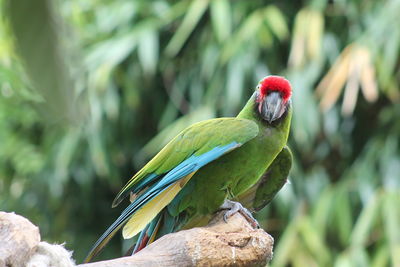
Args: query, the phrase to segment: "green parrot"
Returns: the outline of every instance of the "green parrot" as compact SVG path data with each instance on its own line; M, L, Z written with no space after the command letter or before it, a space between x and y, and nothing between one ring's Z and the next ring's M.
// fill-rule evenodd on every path
M206 224L210 216L220 209L227 209L224 216L225 220L238 211L245 216L254 227L259 226L248 210L235 200L242 201L244 205L253 210L258 210L268 204L286 181L291 165L292 155L286 146L292 114L291 99L292 91L290 83L281 76L267 76L260 81L255 91L237 117L212 119L193 124L184 130L173 139L151 160L131 178L114 199L112 206L116 206L130 194L131 203L96 242L84 262L89 262L108 242L123 225L122 235L126 240L139 234L133 252L137 252L161 236L178 230Z

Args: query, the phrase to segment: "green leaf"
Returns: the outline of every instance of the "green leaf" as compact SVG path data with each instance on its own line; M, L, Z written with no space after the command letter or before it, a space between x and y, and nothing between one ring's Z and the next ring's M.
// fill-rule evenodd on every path
M138 43L138 52L139 60L142 66L145 73L151 74L155 73L158 61L159 51L159 41L157 33L154 31L148 31L142 34Z
M380 194L376 193L368 202L363 208L358 218L351 234L350 241L351 246L356 248L364 247L367 243L367 242L370 237L372 228L376 220L379 215L379 213L381 206L382 199Z
M400 190L396 190L392 192L388 192L385 196L383 209L384 227L389 245L391 264L395 265L400 263L400 213L399 209L400 201Z
M208 0L193 0L181 24L171 40L168 44L165 51L168 56L173 57L179 52L191 33L192 33L198 23L205 12L208 6L209 2Z
M228 65L228 73L225 100L230 105L224 105L223 111L225 116L234 116L237 109L238 111L238 106L242 97L244 77L245 76L244 67L242 61L242 57L236 59L231 61Z
M320 266L326 266L330 261L330 256L328 248L325 245L323 241L323 237L320 233L316 231L316 228L308 217L303 217L299 225L299 232L303 240L305 245L313 255L313 258L317 259Z
M215 33L217 37L218 41L222 43L228 39L231 33L232 23L230 2L227 0L218 0L216 1L211 1L210 6L211 16L211 20L214 30Z
M284 16L279 9L275 6L271 5L266 8L263 12L264 18L266 23L270 29L279 40L282 40L288 37L289 33L288 27Z
M353 267L354 265L353 261L348 253L341 253L336 259L333 266L336 267Z
M245 43L254 38L256 34L260 29L262 25L263 20L262 15L259 10L256 10L247 17L240 27L236 32L229 42L227 42L222 51L221 60L223 64L227 62L234 54L238 53L238 50L246 48Z
M86 64L91 68L95 68L101 65L106 65L110 68L112 68L126 58L133 50L137 44L138 40L136 32L132 32L98 43L89 49L88 54L86 58Z
M347 244L351 233L352 225L352 213L350 209L351 205L349 197L349 193L343 188L343 187L338 189L335 193L336 197L334 203L334 216L337 230L337 234L342 244Z
M317 230L321 235L323 237L325 236L326 232L326 227L327 229L329 225L329 221L332 211L332 205L334 197L334 190L330 187L329 187L322 191L322 192L319 198L315 203L316 203L312 214L312 218L314 223Z
M352 264L353 264L356 266L370 266L370 262L367 251L365 248L354 248L350 250L350 255Z
M377 249L374 255L373 256L370 266L373 267L389 266L389 250L386 244L381 244Z
M276 267L287 266L290 261L291 261L293 252L300 246L300 242L298 240L298 223L299 217L296 217L286 228L284 233L277 244L275 245L274 252L273 265Z

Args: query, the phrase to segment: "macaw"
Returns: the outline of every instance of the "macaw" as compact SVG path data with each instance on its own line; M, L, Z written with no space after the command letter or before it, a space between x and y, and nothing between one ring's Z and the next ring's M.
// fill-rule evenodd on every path
M236 212L241 212L255 228L257 224L250 212L239 203L232 200L238 200L251 209L258 210L265 206L281 188L285 182L291 166L291 151L286 147L292 114L291 100L292 90L290 83L285 78L278 76L267 76L258 83L255 91L237 117L212 119L196 123L188 127L174 138L151 160L131 178L114 199L112 207L116 206L130 194L131 203L96 242L84 262L88 262L100 251L123 225L122 233L124 238L129 239L139 234L133 253L137 252L161 236L178 230L206 224L209 216L221 209L226 209L225 220Z

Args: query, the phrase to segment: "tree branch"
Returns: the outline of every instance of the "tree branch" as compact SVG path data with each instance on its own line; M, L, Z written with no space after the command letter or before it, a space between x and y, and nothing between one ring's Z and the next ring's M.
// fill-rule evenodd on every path
M207 226L185 230L163 236L141 251L133 256L86 264L78 265L80 267L127 267L131 266L146 267L159 266L163 267L172 266L264 266L272 259L273 238L261 229L253 229L244 217L238 213L229 218L227 224L223 219L223 213L218 213ZM70 253L59 245L52 245L45 242L40 242L40 236L36 227L23 217L10 213L0 212L0 266L75 266Z
M225 223L222 217L222 213L218 213L214 218L206 227L195 228L166 235L162 237L138 253L130 257L124 257L111 260L79 265L79 267L105 267L128 266L148 267L157 266L165 267L170 266L264 266L272 259L273 239L271 236L261 229L253 229L244 217L238 213L229 218L228 223Z

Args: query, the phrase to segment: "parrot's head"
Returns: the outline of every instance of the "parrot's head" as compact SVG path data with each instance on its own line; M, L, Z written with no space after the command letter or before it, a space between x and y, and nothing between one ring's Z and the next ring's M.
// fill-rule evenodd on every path
M269 123L271 123L277 120L283 116L289 107L291 103L291 99L292 91L289 81L282 77L278 76L267 76L261 80L257 86L256 91L256 98L255 98L257 110L261 117Z

